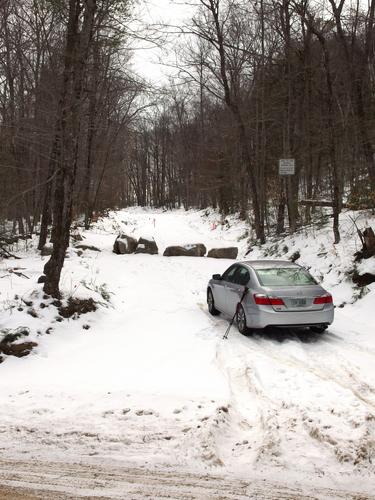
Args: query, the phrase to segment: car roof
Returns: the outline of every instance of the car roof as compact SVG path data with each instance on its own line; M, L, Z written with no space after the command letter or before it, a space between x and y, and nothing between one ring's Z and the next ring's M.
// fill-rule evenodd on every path
M266 269L275 268L296 267L300 267L299 265L287 260L277 260L266 259L262 260L253 260L243 261L239 264L243 264L253 268L254 269Z

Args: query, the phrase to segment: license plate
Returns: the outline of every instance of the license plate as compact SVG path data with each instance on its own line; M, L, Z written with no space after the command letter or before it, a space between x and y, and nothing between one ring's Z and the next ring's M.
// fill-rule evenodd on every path
M306 299L304 298L294 298L296 299L291 299L291 305L295 307L302 307L306 306Z

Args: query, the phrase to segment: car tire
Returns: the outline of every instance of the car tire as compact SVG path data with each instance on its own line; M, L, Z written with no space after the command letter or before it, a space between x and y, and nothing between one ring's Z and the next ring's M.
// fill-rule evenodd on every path
M326 326L314 326L310 327L310 329L311 332L320 334L324 332L328 327Z
M211 315L216 316L220 314L220 310L219 312L215 307L214 298L211 289L208 289L207 294L207 300L208 310Z
M237 327L239 332L244 335L248 335L251 333L251 329L247 327L246 316L245 311L242 305L239 305L237 310L236 317Z

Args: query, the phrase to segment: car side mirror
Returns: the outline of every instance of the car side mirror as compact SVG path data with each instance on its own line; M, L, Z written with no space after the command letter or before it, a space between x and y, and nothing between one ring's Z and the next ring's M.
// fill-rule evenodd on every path
M223 277L219 274L214 274L213 276L212 274L212 279L217 280L221 280L222 278Z

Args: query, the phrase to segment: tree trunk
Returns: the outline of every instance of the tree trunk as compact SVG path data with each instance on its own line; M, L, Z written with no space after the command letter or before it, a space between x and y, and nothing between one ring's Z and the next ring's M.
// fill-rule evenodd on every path
M69 242L72 213L73 195L78 157L78 149L80 126L80 108L84 77L84 69L92 36L94 17L96 6L96 0L86 0L81 32L79 32L81 8L80 0L69 0L69 11L64 62L64 73L57 120L56 131L55 150L51 156L56 158L59 169L56 177L54 198L52 238L53 242L53 251L50 259L46 264L44 270L46 277L44 288L46 293L55 297L60 297L59 283L61 272Z

